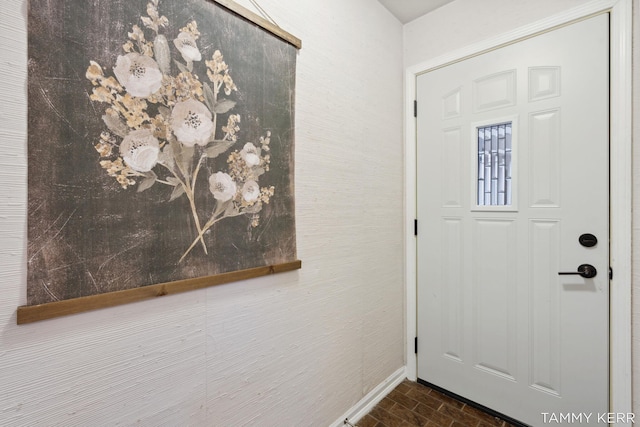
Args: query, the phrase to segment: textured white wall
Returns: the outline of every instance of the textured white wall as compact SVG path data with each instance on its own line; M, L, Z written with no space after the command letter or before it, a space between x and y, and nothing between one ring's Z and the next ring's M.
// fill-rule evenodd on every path
M402 97L402 26L379 3L366 0L260 0L261 4L282 27L304 41L298 57L296 109L296 202L298 255L303 261L303 270L17 327L15 309L26 302L26 144L27 0L2 0L0 11L0 319L0 426L204 425L211 426L323 426L334 421L372 389L404 364L403 182Z
M490 38L579 5L584 4L586 0L527 0L523 1L505 0L456 0L404 25L404 66L414 65L466 46L478 41Z
M538 0L532 1L494 0L457 0L403 26L404 28L404 63L407 67L431 60L449 52L501 34L560 12L584 4L586 0ZM634 412L640 415L640 345L640 278L640 268L635 268L640 262L640 150L636 148L640 145L640 41L640 2L633 0L634 14L634 82L633 143L634 147L633 168L634 172L633 185L634 212L633 221L633 326L633 382Z

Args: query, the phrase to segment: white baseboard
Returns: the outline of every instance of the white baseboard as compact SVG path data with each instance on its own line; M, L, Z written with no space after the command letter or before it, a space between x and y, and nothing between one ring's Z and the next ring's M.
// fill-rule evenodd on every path
M355 424L372 409L399 384L406 378L406 367L402 367L396 371L372 390L337 420L330 425L330 427L345 427L344 419L348 419L350 423Z

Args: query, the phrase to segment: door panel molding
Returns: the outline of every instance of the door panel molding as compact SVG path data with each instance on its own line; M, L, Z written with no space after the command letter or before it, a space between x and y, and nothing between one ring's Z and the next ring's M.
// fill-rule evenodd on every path
M631 43L632 37L632 0L595 0L585 4L509 32L407 68L405 76L405 156L406 216L405 220L406 250L406 315L407 347L406 351L407 377L415 381L417 377L417 360L413 346L416 329L417 312L416 283L417 279L416 250L416 238L413 232L413 223L416 216L416 128L413 113L413 102L416 96L416 79L418 75L557 28L602 13L610 13L610 107L611 111L610 158L610 220L611 224L610 263L615 273L610 284L610 412L632 413L631 304L631 212L632 180L631 165L632 93L631 89L632 73ZM616 426L626 425L617 422Z

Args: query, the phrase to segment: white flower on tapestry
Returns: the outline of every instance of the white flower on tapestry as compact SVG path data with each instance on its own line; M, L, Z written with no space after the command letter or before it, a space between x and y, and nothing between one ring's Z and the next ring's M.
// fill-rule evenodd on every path
M122 86L133 96L145 98L151 95L160 89L162 82L162 74L155 60L147 56L136 53L129 53L123 56L117 56L116 65L113 70L115 75Z
M102 118L106 127L95 146L99 156L99 165L124 189L135 188L138 194L158 184L167 188L167 202L182 200L191 218L184 219L194 226L192 244L184 249L180 262L199 246L208 254L204 235L216 224L226 218L246 216L250 228L258 227L261 209L275 193L274 186L260 187L259 182L262 175L269 171L270 158L268 154L271 133L267 132L258 141L245 143L241 149L233 148L241 134L239 114L231 113L237 104L230 96L238 90L231 75L231 69L220 50L211 48L213 42L202 43L206 47L202 52L197 45L201 34L195 21L188 22L184 27L173 29L168 19L159 13L159 0L151 0L147 5L147 16L140 16L141 27L134 24L122 48L124 52L117 57L112 76L105 74L105 68L91 60L85 76L93 85L90 100L107 104ZM214 159L227 152L226 170L215 172ZM209 186L208 192L198 190L202 175L206 176Z
M213 125L211 113L204 104L193 99L179 102L175 105L171 114L171 126L174 133L178 140L186 146L191 147L195 144L204 146L208 144L213 131Z
M201 60L201 54L197 46L195 38L191 33L187 32L181 32L176 39L173 40L174 44L181 54L183 58L187 63Z
M231 177L226 173L222 172L218 172L210 176L209 180L210 186L210 190L216 200L223 202L229 201L236 194L237 188L236 184Z
M260 189L258 185L255 181L249 181L244 184L242 189L242 193L243 199L247 202L251 203L256 201L260 195Z
M241 155L243 159L248 166L257 166L260 162L260 153L258 148L253 144L249 142L244 145L244 146L241 152Z
M130 132L124 139L120 145L120 152L125 163L133 170L139 172L149 172L157 164L160 148L158 140L153 136L153 132L149 129L141 129Z

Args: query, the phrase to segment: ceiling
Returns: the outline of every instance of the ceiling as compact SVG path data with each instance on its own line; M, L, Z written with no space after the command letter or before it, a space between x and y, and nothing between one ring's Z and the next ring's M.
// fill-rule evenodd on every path
M454 0L377 0L383 5L404 24L415 19L444 5L453 1Z

